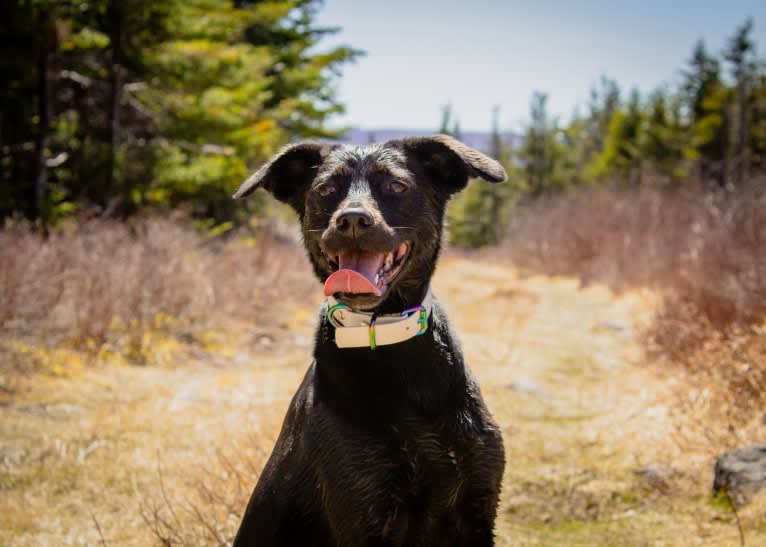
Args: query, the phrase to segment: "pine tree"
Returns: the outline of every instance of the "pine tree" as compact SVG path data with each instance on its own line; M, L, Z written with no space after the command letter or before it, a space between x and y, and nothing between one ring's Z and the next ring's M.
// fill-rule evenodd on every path
M750 103L749 107L752 114L751 116L750 133L748 140L750 147L750 152L751 168L754 173L762 173L766 172L766 72L761 64L752 90Z
M460 124L454 112L453 107L451 102L448 102L447 104L441 107L441 120L438 133L449 135L457 139L460 139Z
M363 52L346 46L339 46L327 51L315 53L316 46L324 38L338 32L338 28L319 27L315 24L317 13L322 4L321 0L294 0L290 2L264 2L260 0L238 0L234 3L240 8L255 8L258 17L251 21L244 32L245 41L255 47L266 48L273 57L273 64L264 72L268 82L266 89L268 94L264 106L280 119L282 125L290 134L306 138L339 136L340 130L327 130L325 123L328 116L343 112L343 106L337 101L333 85L340 66L359 57Z
M679 178L684 174L682 162L682 157L684 138L684 127L681 112L681 102L660 89L655 91L650 97L643 136L640 142L640 155L645 164L655 173L663 176L666 181Z
M148 58L153 74L151 84L136 97L154 115L158 136L151 140L154 166L152 178L132 189L131 200L139 202L177 204L183 202L192 204L196 214L222 220L233 218L235 205L229 198L232 191L247 174L251 165L265 160L283 144L294 137L330 137L338 133L324 128L327 117L343 109L334 96L331 80L342 64L355 58L358 52L340 46L326 52L316 52L317 41L333 30L313 28L316 1L284 2L265 1L189 0L175 5L170 16L170 38L152 50Z
M592 141L593 152L597 154L602 151L612 117L620 105L620 90L618 85L614 80L602 75L600 82L600 88L592 87L590 96L588 121L589 131L589 137Z
M709 180L722 187L726 183L729 121L727 107L729 94L721 79L719 62L707 52L704 42L700 41L695 47L687 69L684 73L684 82L682 88L686 102L689 106L691 128L685 155L697 163L697 172L702 180Z
M615 112L612 116L602 152L596 159L594 171L597 177L601 179L613 179L633 183L640 183L642 178L641 151L639 141L642 137L644 118L640 95L637 90L633 90L626 105Z
M752 39L753 23L752 19L748 19L745 23L737 29L734 35L729 41L724 52L725 59L730 63L732 76L735 82L736 95L735 110L736 127L735 138L733 145L733 178L735 182L741 182L745 176L749 174L749 167L750 159L748 138L750 133L749 126L751 117L749 96L757 67L755 60L755 45Z
M46 0L38 0L33 2L6 2L0 22L0 98L0 208L0 219L11 211L17 211L34 218L44 217L49 207L49 147L52 129L52 66L59 47L57 23L61 16L59 4Z
M530 105L530 124L526 132L523 146L519 152L519 158L523 165L525 189L532 196L537 196L550 191L563 188L569 183L562 168L563 146L557 120L550 118L547 109L547 95L539 92L534 92Z
M218 0L101 0L74 3L51 0L11 1L0 23L0 41L4 54L0 59L0 184L0 219L15 213L54 220L73 211L77 204L97 205L103 213L127 214L144 205L190 203L197 214L224 219L235 215L228 194L255 162L261 161L292 137L328 137L338 133L324 128L327 117L342 110L332 86L341 66L359 54L346 46L320 51L319 41L335 30L316 27L317 0L274 1Z
M497 242L507 224L509 212L517 193L513 183L513 171L510 148L504 141L500 129L499 117L500 113L499 107L494 107L492 114L492 130L490 141L489 155L499 161L509 173L511 182L497 185L479 181L470 182L468 188L458 196L450 206L449 217L449 236L451 242L460 245L475 247ZM448 128L451 115L446 118Z

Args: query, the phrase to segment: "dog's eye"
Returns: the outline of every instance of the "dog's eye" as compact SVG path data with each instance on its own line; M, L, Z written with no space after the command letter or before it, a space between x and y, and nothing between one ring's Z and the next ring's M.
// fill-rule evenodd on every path
M390 193L401 193L408 190L409 186L401 181L393 180L384 182L383 187L384 191Z
M331 183L326 183L321 185L316 188L317 193L322 197L328 196L336 191L335 186Z

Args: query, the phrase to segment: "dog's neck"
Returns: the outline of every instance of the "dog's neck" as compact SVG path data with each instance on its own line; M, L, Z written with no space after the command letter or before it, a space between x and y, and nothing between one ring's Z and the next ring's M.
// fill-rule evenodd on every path
M465 370L460 347L438 302L434 301L425 332L402 342L378 347L374 351L367 347L339 348L335 340L335 329L327 318L327 302L323 306L317 331L314 352L318 388L328 393L327 397L346 413L364 415L374 414L382 423L395 415L438 415L449 402L465 385Z
M432 295L429 287L422 302L418 305L394 314L380 314L373 312L357 311L345 304L339 302L332 297L327 298L327 313L326 318L335 329L335 342L338 348L369 348L372 352L380 346L394 345L424 334L427 330L432 307Z

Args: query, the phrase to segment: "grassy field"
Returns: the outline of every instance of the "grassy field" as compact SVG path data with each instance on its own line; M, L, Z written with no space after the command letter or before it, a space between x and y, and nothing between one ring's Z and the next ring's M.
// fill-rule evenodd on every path
M508 237L500 245L473 252L450 251L436 272L435 292L447 307L488 403L503 429L508 459L497 527L498 545L766 545L766 493L738 511L711 495L712 465L718 453L766 438L766 323L766 187L755 184L732 191L702 192L699 186L592 189L540 199L516 211ZM148 217L122 223L94 220L59 228L45 241L25 226L6 226L0 238L0 545L228 545L278 431L287 405L309 362L320 286L312 277L293 225L278 223L238 234L190 228L188 219ZM276 304L284 311L275 322L271 311Z
M601 284L584 287L571 278L521 275L513 268L496 261L476 266L477 257L449 255L441 265L435 280L435 293L445 304L461 336L466 355L504 432L508 460L497 528L498 545L739 545L735 513L710 497L713 458L722 448L708 443L687 443L681 434L689 417L676 411L677 390L684 384L683 374L644 362L641 333L652 320L661 299L649 290L630 290L617 295ZM232 539L242 510L275 438L289 400L309 362L315 307L321 298L318 284L302 301L292 301L289 320L262 328L241 317L220 325L208 321L193 339L158 336L142 367L107 359L59 374L52 368L25 374L3 401L0 419L0 545L224 545ZM766 500L757 500L738 515L750 545L766 537ZM47 361L88 356L74 352L68 355L47 354Z

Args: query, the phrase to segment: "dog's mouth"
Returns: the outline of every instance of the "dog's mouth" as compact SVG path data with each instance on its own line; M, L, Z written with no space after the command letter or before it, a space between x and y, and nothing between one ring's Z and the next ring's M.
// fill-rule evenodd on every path
M324 295L329 296L335 295L348 296L369 296L380 297L386 292L402 269L410 254L411 246L410 242L403 242L395 249L388 252L380 253L358 250L341 251L339 255L327 257L333 272L326 280L324 286Z

